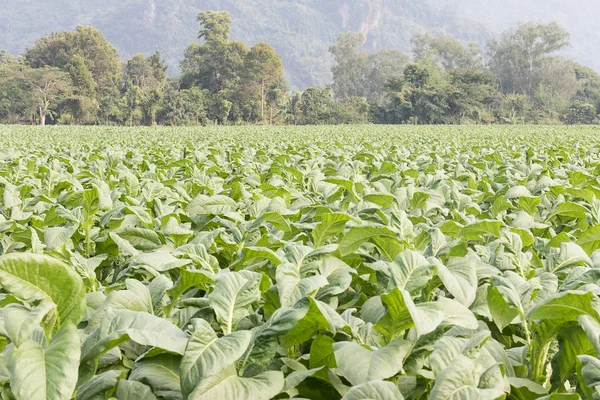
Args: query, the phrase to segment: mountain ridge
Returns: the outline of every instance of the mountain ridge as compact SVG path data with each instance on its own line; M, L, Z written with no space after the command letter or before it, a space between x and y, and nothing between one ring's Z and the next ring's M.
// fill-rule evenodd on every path
M250 3L242 0L123 0L83 0L79 2L64 0L47 1L33 0L8 0L0 5L0 49L5 49L14 54L21 52L38 38L53 31L68 30L80 24L93 26L103 31L109 41L114 44L124 59L138 53L150 54L159 49L169 65L171 75L176 75L185 47L196 39L198 28L195 15L202 10L229 11L232 15L232 39L244 41L249 46L264 41L272 45L283 58L290 87L295 90L301 90L311 85L323 86L331 81L331 57L328 53L328 48L342 31L361 31L366 37L365 51L374 51L386 48L409 52L411 38L418 33L446 34L464 41L476 41L483 44L498 34L500 22L493 20L493 26L484 26L481 14L472 9L476 0L430 0L417 2L408 0L332 0L325 2L314 0L257 0ZM585 50L579 50L578 60L586 61ZM590 65L598 69L600 65Z

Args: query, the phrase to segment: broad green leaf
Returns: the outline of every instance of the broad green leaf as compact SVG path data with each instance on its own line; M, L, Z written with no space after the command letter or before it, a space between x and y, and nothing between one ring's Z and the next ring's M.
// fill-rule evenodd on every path
M579 238L577 242L586 252L589 255L593 254L596 250L600 249L600 225L597 225L583 233Z
M315 248L322 246L325 242L327 240L337 234L342 233L346 224L345 223L353 219L350 215L342 213L330 213L322 216L321 220L312 231L312 237Z
M123 372L119 370L110 370L95 376L83 385L78 386L77 391L76 400L104 400L106 397L106 392L115 388L119 379Z
M169 316L172 309L183 294L193 288L201 289L207 291L209 286L210 285L214 284L214 278L209 273L202 271L182 269L180 272L180 276L175 285L166 292L171 298L171 302L166 307L167 311L166 312Z
M90 379L97 367L98 358L113 348L130 340L142 345L155 347L178 354L183 354L189 337L177 327L167 320L146 313L126 310L107 310L99 327L85 339L82 346L80 374L80 379L83 383ZM166 336L170 340L163 340Z
M163 272L184 267L192 262L189 260L179 259L175 257L167 251L161 250L157 250L147 253L140 253L134 260L139 264L147 265L158 272Z
M382 207L386 208L390 208L393 204L395 197L391 194L387 193L372 193L364 196L363 199L364 201L368 201L376 204Z
M211 196L199 195L189 203L186 210L190 215L222 215L235 210L237 207L237 203L232 199L228 197L220 195Z
M500 237L500 231L503 225L502 221L492 220L483 220L466 226L461 229L460 233L460 237L466 240L482 240L485 235L491 235L497 238Z
M399 373L402 369L404 359L408 354L412 346L410 342L402 340L397 340L380 349L374 351L352 342L340 342L332 344L338 369L347 380L354 385L359 385L370 381L387 379L392 377Z
M30 310L19 304L10 304L3 308L4 329L9 339L18 347L25 341L29 339L35 330L40 329L40 325L47 314L56 308L56 305L48 301L43 301L38 305Z
M48 302L56 304L58 325L68 322L79 323L85 311L85 288L82 280L73 269L62 262L48 256L22 253L17 254L11 254L0 257L0 284L5 291L24 301L32 303L39 302Z
M151 387L154 394L159 397L168 400L179 400L184 399L181 392L180 375L180 370L181 356L172 354L162 354L157 356L136 361L130 374L129 379L143 383Z
M428 283L431 278L433 268L422 254L414 251L407 250L407 251L400 253L390 265L390 271L391 275L390 286L393 285L401 290L407 290L408 292L413 293L423 288Z
M354 253L363 243L376 237L386 237L395 238L396 234L387 227L374 227L367 226L363 227L352 227L339 242L338 249L340 253L343 257Z
M507 326L514 322L521 314L519 308L509 303L495 286L489 286L487 290L487 303L494 322L501 331Z
M187 399L192 400L236 399L259 400L269 400L282 391L284 387L284 380L283 373L279 371L270 371L262 373L250 378L240 377L235 373L235 368L229 368L218 374L211 376L200 383Z
M555 216L560 216L572 218L582 219L586 218L588 210L583 206L575 203L565 202L559 204L555 210L548 215L548 219L549 219Z
M487 399L492 400L501 399L505 396L503 388L504 383L500 368L496 365L492 367L492 371L486 371L474 361L464 356L459 356L455 361L437 376L433 387L429 396L429 400L464 400ZM490 373L495 377L491 381L481 379L483 374Z
M276 279L280 300L282 307L288 307L293 305L298 301L328 284L327 279L321 275L317 275L301 278L300 273L300 267L291 263L285 263L278 266L276 272Z
M467 307L471 306L476 296L478 279L475 265L472 259L467 258L450 260L447 266L438 261L435 264L438 274L444 286L453 297Z
M352 387L341 400L405 400L396 386L392 382L384 381L373 381Z
M62 326L46 349L36 342L28 340L18 347L13 348L9 355L9 369L11 373L10 382L12 390L18 400L43 399L55 400L71 398L75 389L77 381L77 372L80 354L80 343L77 329L73 323L67 321Z
M150 387L139 382L127 380L120 380L115 393L115 397L120 400L153 400L157 399Z
M593 391L593 399L597 399L600 394L600 359L586 355L579 355L578 358L582 365L581 372L581 377L585 386Z
M527 315L527 320L547 320L558 319L568 321L577 321L578 316L587 315L600 322L600 302L594 294L590 292L574 291L567 291L569 292L560 293L533 308Z
M261 275L257 273L249 271L242 271L238 272L226 272L217 277L215 287L212 293L208 296L210 305L214 309L217 319L222 326L225 334L229 334L235 330L240 320L249 314L250 307L255 303L260 300L260 289Z
M195 332L188 342L185 353L181 362L181 386L184 397L188 396L198 385L202 385L203 381L221 372L235 363L246 351L252 338L252 333L248 331L235 332L218 339L216 334L205 321L199 320L195 326Z
M154 250L161 246L162 242L158 234L154 230L129 226L118 230L115 233L121 238L127 240L135 249L143 251Z

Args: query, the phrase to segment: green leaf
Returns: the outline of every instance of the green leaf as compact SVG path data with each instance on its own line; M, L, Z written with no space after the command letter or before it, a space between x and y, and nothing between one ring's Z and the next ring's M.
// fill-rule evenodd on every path
M344 257L353 253L365 242L376 237L385 237L396 238L396 234L387 227L374 227L366 226L364 227L352 227L344 236L340 241L338 247L340 254Z
M499 368L496 364L490 372L495 373L495 378L490 385L486 380L482 380L482 376L487 372L473 360L464 356L460 356L454 360L452 364L442 371L436 378L435 382L428 399L431 400L472 400L485 399L493 400L504 398L503 381Z
M308 341L320 331L328 331L334 334L340 329L345 328L345 322L335 310L323 303L310 297L301 300L295 307L303 310L307 310L304 316L294 325L292 329L280 338L281 345L285 348L289 348Z
M405 400L396 386L392 382L384 381L375 381L377 380L355 386L350 389L342 399L343 400L367 400L365 399L374 400Z
M157 356L136 361L130 374L129 379L143 383L151 387L154 394L159 397L168 400L182 400L183 398L181 391L180 374L180 370L181 356L170 354L162 354Z
M222 215L236 210L237 204L234 200L228 197L220 195L211 196L199 195L189 203L186 210L189 215Z
M174 286L166 292L171 297L171 302L166 307L166 312L169 316L172 309L183 294L193 288L198 288L207 292L209 285L214 284L214 279L204 271L182 269L180 272L180 276Z
M313 229L312 234L313 241L315 248L321 247L325 242L325 241L344 230L346 223L353 219L350 215L343 213L330 213L322 216L321 218L321 222Z
M328 336L322 335L317 335L311 344L309 364L311 369L319 368L325 366L329 368L336 368L337 365L333 348L334 340Z
M121 238L127 240L135 249L143 251L154 250L162 246L162 242L158 234L153 230L142 228L128 226L114 232Z
M139 382L127 380L120 380L117 386L117 389L115 393L115 397L120 400L153 400L157 399L150 387Z
M577 242L577 244L581 246L585 251L589 255L590 255L600 248L600 225L597 225L589 229L580 236Z
M461 229L459 236L466 240L482 240L484 236L488 234L498 238L500 237L500 230L504 224L500 221L496 220L483 220L466 226Z
M596 399L600 394L600 360L594 357L586 355L579 355L578 358L582 365L581 372L581 377L586 387L592 390L595 395L592 399Z
M521 315L521 311L513 305L508 303L496 286L489 286L487 292L487 303L494 322L501 331L507 326L511 324L515 319Z
M468 307L472 304L475 299L477 290L477 283L478 283L476 267L475 263L469 258L460 258L458 259L451 259L447 266L443 264L436 259L436 266L438 274L444 286L453 297L462 304Z
M522 186L514 186L509 189L505 194L505 198L510 199L524 197L532 197L531 193L526 187Z
M11 374L10 380L11 388L17 400L44 399L55 400L71 398L77 382L77 372L80 354L80 343L77 329L73 323L65 322L46 349L36 342L28 340L18 347L13 348L9 355L8 367Z
M25 341L30 338L34 331L41 329L40 325L47 314L57 307L54 303L47 301L42 301L39 305L30 310L19 304L10 304L3 308L4 329L10 341L18 347Z
M191 260L178 259L167 251L161 250L157 250L147 253L141 253L135 257L135 260L138 264L147 265L158 272L165 272L174 269L178 269L191 263Z
M103 400L107 397L106 392L115 388L122 373L120 370L111 370L95 376L87 382L77 388L76 400Z
M210 305L215 312L217 319L222 326L224 334L229 334L235 330L239 321L250 313L250 307L255 303L260 300L260 290L261 274L249 271L241 271L239 272L226 272L217 277L215 287L213 291L208 297Z
M556 295L544 302L534 307L527 315L527 320L547 320L558 319L568 321L577 321L578 317L584 315L588 315L600 322L600 315L597 310L600 310L600 302L594 294L590 292L576 291L567 291Z
M283 307L288 307L293 305L301 299L307 296L328 284L327 279L321 275L316 275L304 278L300 277L300 266L292 263L285 263L277 266L276 275L277 289L279 293L280 302Z
M189 337L169 321L144 312L138 312L126 310L116 310L108 309L105 314L99 327L84 340L82 347L80 374L80 381L85 382L90 379L97 367L98 358L111 349L130 340L142 345L155 347L178 354L183 354ZM170 340L165 340L166 336Z
M558 205L555 210L550 213L547 218L550 219L555 216L560 216L578 219L585 219L588 211L584 206L575 203L567 202L563 202Z
M262 400L269 400L281 392L284 387L284 380L283 373L279 371L270 371L262 373L250 378L239 377L235 372L235 368L231 367L218 374L202 381L190 395L187 400L204 400L227 399Z
M23 253L15 253L0 257L0 284L6 292L10 293L21 300L31 303L40 302L48 302L56 304L58 326L66 322L79 323L85 311L86 306L85 295L85 288L82 280L73 269L62 262L48 256Z
M374 351L368 349L356 343L350 342L340 342L332 344L338 369L349 382L354 385L358 385L375 380L381 380L393 377L402 370L403 361L410 351L413 345L410 342L403 340L397 340L382 348Z
M406 290L411 293L413 293L423 288L428 283L431 278L433 269L425 257L417 252L408 250L400 253L390 265L391 278L390 283L402 290Z
M250 331L246 331L234 332L219 339L208 323L203 320L197 320L195 326L195 332L188 342L185 353L181 362L181 385L184 398L193 392L195 388L208 378L221 372L235 363L246 351L253 336Z
M376 204L382 207L387 208L391 208L396 197L391 194L387 193L372 193L364 196L363 199L364 201L368 201Z

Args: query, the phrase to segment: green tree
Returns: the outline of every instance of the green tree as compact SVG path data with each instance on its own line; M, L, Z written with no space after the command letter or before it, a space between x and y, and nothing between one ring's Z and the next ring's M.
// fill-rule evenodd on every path
M121 64L118 58L118 52L106 39L102 32L92 27L78 26L74 32L57 32L39 39L34 46L28 49L24 55L27 64L32 68L51 67L58 68L66 72L70 73L79 93L84 93L93 90L93 97L98 103L105 102L107 98L116 99L118 93L121 74ZM90 73L93 80L93 85L89 80Z
M408 61L408 57L400 52L392 50L385 50L372 54L368 54L361 49L365 41L363 34L351 32L340 34L337 41L329 50L335 60L332 68L333 80L331 87L337 100L345 100L357 97L362 97L373 103L380 104L385 98L385 85L388 80L401 76L404 67Z
M245 58L244 63L244 76L250 97L254 100L258 97L260 100L261 111L260 109L261 120L264 124L266 116L265 113L267 94L270 93L269 107L272 121L273 107L277 105L282 95L287 92L287 84L284 75L284 70L281 58L272 47L265 43L258 43L250 49Z
M243 43L229 40L231 17L229 13L208 11L199 13L198 17L201 27L198 37L204 40L203 44L192 43L186 50L181 65L183 72L181 83L182 88L187 89L195 86L208 91L213 98L208 101L210 112L214 119L223 123L228 119L236 120L243 118L248 114L245 110L245 97L241 90L244 73L244 63L249 50ZM223 121L223 116L227 117Z
M300 105L300 109L302 113L302 118L301 120L303 124L318 125L334 123L333 117L335 105L331 92L328 88L320 89L316 87L309 87L302 95Z
M413 51L416 61L422 60L428 58L432 60L442 68L447 71L451 71L463 69L483 70L484 66L482 52L477 43L473 42L469 43L465 46L459 41L453 38L443 35L435 37L428 34L417 34L411 41Z
M4 50L1 50L0 53L0 65L4 65L13 64L17 63L17 58L9 54Z
M592 124L597 122L598 118L598 112L596 106L590 103L586 103L576 100L570 106L567 112L566 117L566 122L573 125L578 124L582 125L587 124Z
M501 96L498 86L493 75L488 71L469 69L456 69L449 73L447 78L449 85L447 90L449 110L447 111L452 123L490 123L494 121L493 112L493 107Z
M11 123L29 121L36 112L33 96L31 89L27 84L24 77L28 68L22 64L18 64L15 59L8 61L6 58L4 63L0 63L0 120Z
M450 92L449 85L443 78L442 71L432 62L423 62L407 64L402 78L390 80L387 86L388 96L388 102L383 111L383 120L388 123L406 123L435 124L450 123L448 114L450 109L448 96Z
M533 97L533 103L538 112L539 117L550 122L560 122L560 118L567 110L571 103L571 99L577 94L582 85L577 79L575 68L576 64L561 57L548 57L542 61L539 73L539 83Z
M386 99L385 87L388 81L392 79L401 77L405 66L409 61L409 57L401 52L394 50L383 50L368 56L368 69L364 96L368 101L377 105L381 105Z
M337 41L334 45L330 46L329 51L332 55L334 59L334 64L332 68L333 78L332 90L336 98L341 100L352 97L359 96L363 96L366 92L366 79L368 64L368 55L360 50L366 40L362 34L351 32L340 34Z
M511 29L504 32L499 40L494 40L489 43L490 55L489 65L491 70L496 76L499 82L501 89L504 93L511 93L524 94L532 98L542 80L541 70L551 54L568 46L569 42L569 33L562 28L558 23L553 22L549 24L535 23L520 24L516 30Z
M301 114L302 110L301 112L302 93L296 92L287 98L286 101L285 122L289 124L296 125L298 124Z
M73 87L69 75L57 68L44 67L34 69L30 68L24 69L22 77L26 86L30 88L33 100L38 113L40 125L46 125L47 117L54 118L54 109L61 101L70 96L73 92Z
M585 103L592 104L600 111L600 75L592 69L578 64L574 64L575 74L579 85L578 90L575 96L575 99Z
M156 114L167 84L167 67L161 57L161 53L157 51L152 57L146 57L142 54L138 54L128 61L125 71L126 90L133 85L139 89L139 102L142 112L143 123L152 125L156 124Z

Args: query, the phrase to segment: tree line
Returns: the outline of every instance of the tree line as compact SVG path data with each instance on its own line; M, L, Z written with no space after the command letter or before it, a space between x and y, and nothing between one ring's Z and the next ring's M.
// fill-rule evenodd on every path
M181 62L181 77L169 78L166 65L159 52L149 56L139 54L124 62L120 61L118 53L98 29L81 25L73 31L53 33L40 39L17 58L0 51L0 123L147 125L266 124L339 124L362 123L400 124L433 124L548 123L599 124L600 98L600 76L593 70L559 56L555 53L569 45L569 34L557 24L527 23L506 31L496 40L489 43L486 57L478 44L461 42L446 36L417 35L412 39L413 59L398 51L386 50L370 54L362 50L365 38L359 33L343 33L329 49L334 60L332 84L323 88L311 87L300 93L289 93L281 58L272 47L260 42L249 49L244 43L230 39L231 17L227 12L205 11L198 15L200 43L192 43L186 49Z

